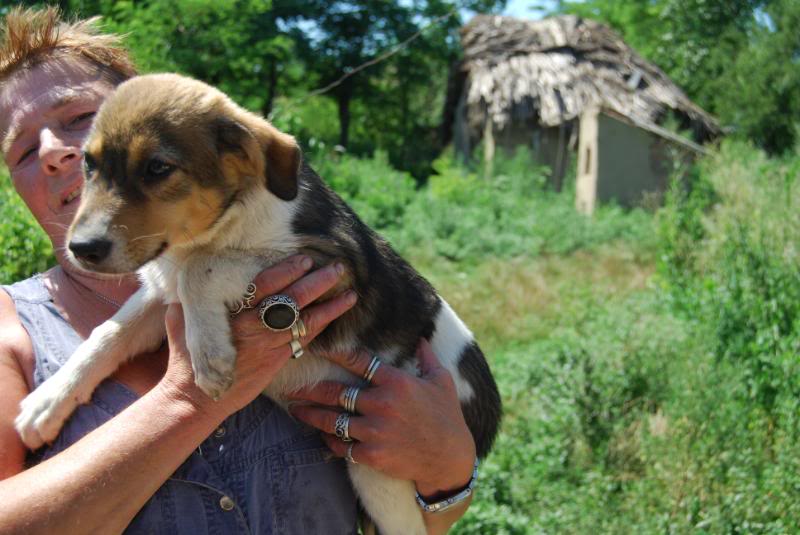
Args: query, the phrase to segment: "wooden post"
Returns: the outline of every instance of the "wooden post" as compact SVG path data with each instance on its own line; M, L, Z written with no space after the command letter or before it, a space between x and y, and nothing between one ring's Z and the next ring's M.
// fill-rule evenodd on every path
M554 167L552 170L552 178L556 192L562 192L564 176L566 171L566 163L568 154L567 139L566 134L567 126L565 122L561 122L559 125L559 130L558 143L556 151L556 159Z
M580 115L578 158L576 184L576 197L575 201L577 211L586 215L591 215L595 208L597 193L598 147L598 126L599 108L588 108Z
M495 143L493 135L493 123L487 112L483 136L484 146L484 151L485 177L489 179L492 175L493 167L493 161L495 153Z

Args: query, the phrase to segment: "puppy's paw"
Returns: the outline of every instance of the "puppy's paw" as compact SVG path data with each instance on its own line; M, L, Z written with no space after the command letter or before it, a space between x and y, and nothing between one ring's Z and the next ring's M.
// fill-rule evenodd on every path
M229 389L234 380L234 371L236 359L236 351L232 344L216 344L209 341L205 341L194 348L190 348L191 357L195 380L198 387L211 398L217 400Z
M52 442L57 436L67 419L79 404L87 402L91 396L91 389L82 389L65 373L61 373L62 369L41 385L24 399L21 404L21 411L15 420L15 426L26 446L31 449L36 449L47 443Z

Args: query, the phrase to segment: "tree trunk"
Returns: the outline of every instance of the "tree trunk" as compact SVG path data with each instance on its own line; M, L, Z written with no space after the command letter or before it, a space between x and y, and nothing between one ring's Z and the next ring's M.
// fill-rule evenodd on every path
M338 144L347 149L349 141L350 103L352 96L352 90L348 87L342 87L340 91L337 94L338 107L340 127L339 142Z
M276 65L278 60L273 59L270 64L268 76L267 95L264 103L262 107L262 114L264 117L268 117L272 110L276 93L277 82L278 78Z

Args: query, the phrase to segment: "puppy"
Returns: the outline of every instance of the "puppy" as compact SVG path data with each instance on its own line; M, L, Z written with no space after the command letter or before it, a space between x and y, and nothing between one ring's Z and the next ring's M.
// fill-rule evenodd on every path
M479 457L487 455L496 434L502 410L498 392L487 364L470 331L435 290L378 236L305 164L296 141L261 118L240 108L221 92L201 82L174 74L140 76L122 84L100 109L85 145L85 184L80 206L68 236L75 263L86 269L108 273L139 272L141 287L109 321L97 327L60 370L24 400L16 425L25 443L34 448L54 438L75 406L88 401L94 388L126 359L159 346L165 335L163 303L180 301L184 306L186 335L197 385L215 399L231 385L236 355L228 319L228 308L236 304L249 282L264 268L296 252L310 255L318 266L341 260L347 267L347 284L359 294L357 305L329 326L298 359L289 361L264 393L285 407L285 393L327 378L356 384L359 380L314 353L332 349L365 348L395 366L415 371L414 349L420 336L429 339L437 356L455 380L464 416L475 440ZM351 479L364 508L384 535L425 534L425 527L412 482L395 480L361 464L348 464Z

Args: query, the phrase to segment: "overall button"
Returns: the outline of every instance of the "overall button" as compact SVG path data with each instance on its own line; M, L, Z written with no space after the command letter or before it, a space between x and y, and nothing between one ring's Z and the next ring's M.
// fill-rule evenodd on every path
M226 495L221 498L219 503L221 508L225 511L230 511L234 509L235 505L234 501L229 497Z
M214 435L217 438L221 438L226 434L226 430L225 427L221 426L215 430Z

